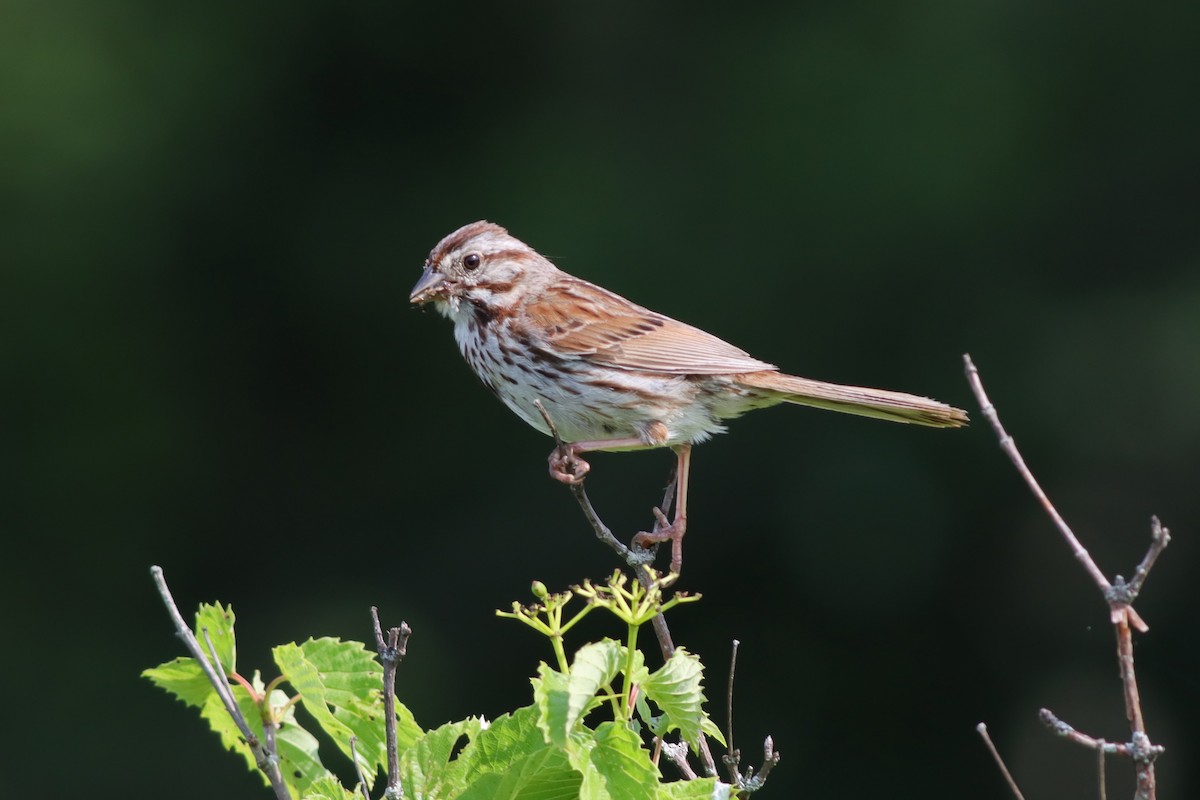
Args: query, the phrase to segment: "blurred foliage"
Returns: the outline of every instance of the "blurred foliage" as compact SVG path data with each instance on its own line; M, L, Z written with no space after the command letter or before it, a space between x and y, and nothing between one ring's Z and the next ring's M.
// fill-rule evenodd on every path
M136 675L179 652L145 572L163 563L182 605L222 597L265 623L242 631L242 649L261 662L278 636L365 638L371 603L416 630L400 679L420 688L412 709L423 726L517 703L536 656L507 647L489 610L538 575L558 585L606 574L613 564L543 467L549 445L484 393L458 357L446 321L406 308L423 256L444 233L479 217L502 223L567 269L718 334L797 374L913 391L969 406L958 357L968 349L1033 468L1107 571L1130 571L1146 547L1151 512L1177 532L1139 607L1153 628L1138 648L1150 733L1168 747L1159 778L1165 797L1195 794L1200 655L1193 631L1200 450L1200 4L1012 3L549 3L154 4L10 1L0 11L0 377L5 630L39 645L47 660L6 666L13 720L0 753L15 796L71 776L121 775L122 793L208 797L245 784L237 768L198 771L191 753L211 743ZM1093 759L1045 735L1033 716L1042 704L1089 733L1116 739L1125 731L1104 609L981 425L960 433L914 430L793 408L754 413L696 453L684 588L706 592L704 612L683 615L677 638L717 669L731 637L741 638L737 737L746 743L771 732L785 757L771 791L861 797L911 785L931 796L1007 796L971 728L984 718L1029 794L1092 797ZM589 484L606 520L619 532L644 527L671 458L648 454L597 457ZM799 662L814 692L782 705L768 687ZM72 712L42 713L42 697L73 698ZM122 698L122 713L86 705L92 694ZM467 645L494 657L465 668ZM1126 770L1113 766L1109 791L1119 796ZM448 575L462 590L441 597Z

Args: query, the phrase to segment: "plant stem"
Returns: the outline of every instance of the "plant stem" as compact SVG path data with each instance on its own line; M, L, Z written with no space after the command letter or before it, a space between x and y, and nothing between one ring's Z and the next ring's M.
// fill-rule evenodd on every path
M626 655L621 706L623 714L623 718L627 721L632 719L633 709L630 700L633 689L633 674L635 663L636 648L638 631L638 625L629 623L626 650Z

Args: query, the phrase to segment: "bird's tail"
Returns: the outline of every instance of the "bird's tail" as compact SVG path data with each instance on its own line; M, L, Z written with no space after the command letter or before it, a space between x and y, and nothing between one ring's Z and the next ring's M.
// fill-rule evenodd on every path
M960 427L967 424L968 418L965 411L928 398L904 393L863 387L841 385L787 375L772 371L760 371L733 376L738 383L745 386L777 393L787 402L897 422L937 427Z

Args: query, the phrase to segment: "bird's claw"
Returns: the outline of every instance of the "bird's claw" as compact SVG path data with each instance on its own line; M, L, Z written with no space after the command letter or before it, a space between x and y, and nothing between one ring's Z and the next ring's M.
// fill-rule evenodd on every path
M657 507L651 510L656 519L654 529L650 532L640 532L633 537L633 543L638 547L645 549L657 544L670 540L672 544L672 551L670 565L670 573L679 574L682 564L682 540L686 530L686 517L680 516L672 523L668 523L664 512Z
M549 473L552 478L567 485L577 485L582 483L586 475L590 470L590 464L578 456L569 445L554 448L548 459Z

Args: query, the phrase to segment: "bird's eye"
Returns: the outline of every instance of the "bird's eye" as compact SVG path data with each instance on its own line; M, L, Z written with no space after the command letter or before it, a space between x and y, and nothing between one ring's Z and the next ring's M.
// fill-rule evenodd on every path
M465 269L469 271L473 271L479 267L481 263L481 256L477 253L472 253L465 256L462 263Z

